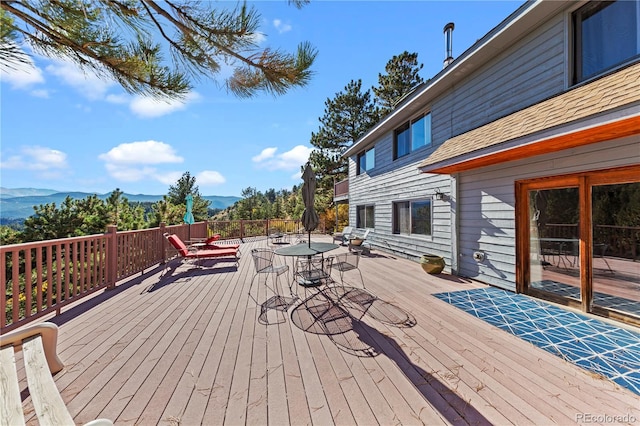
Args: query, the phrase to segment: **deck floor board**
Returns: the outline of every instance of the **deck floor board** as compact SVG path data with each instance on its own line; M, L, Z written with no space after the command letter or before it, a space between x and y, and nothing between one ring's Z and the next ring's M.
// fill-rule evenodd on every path
M204 261L201 268L176 260L119 284L115 290L106 291L64 309L61 315L46 319L59 324L58 352L66 368L55 376L56 383L76 423L84 423L97 418L110 418L118 425L326 425L457 424L578 424L580 413L615 416L628 414L640 419L640 398L630 391L578 367L431 296L435 293L486 287L478 282L444 274L427 276L415 262L376 250L359 262L368 292L410 314L416 323L412 326L394 326L365 313L348 333L331 336L302 331L293 322L289 312L269 311L263 316L259 304L273 295L261 275L248 293L254 270L250 249L267 246L266 238L244 243L238 268L227 262ZM280 276L278 292L290 298L291 271ZM345 347L349 342L372 348L378 356L368 356ZM356 287L361 287L359 275L351 273L344 278ZM291 259L275 256L279 264L291 264ZM314 236L318 241L331 241L328 237ZM25 398L24 407L30 410L30 399ZM348 250L342 246L332 254Z

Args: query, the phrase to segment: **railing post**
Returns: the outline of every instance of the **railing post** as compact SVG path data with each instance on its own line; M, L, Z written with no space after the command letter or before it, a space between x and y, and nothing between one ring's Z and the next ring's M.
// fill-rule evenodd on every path
M244 238L244 220L240 220L240 239L243 240Z
M161 247L162 257L161 264L165 264L167 259L166 258L167 247L166 246L167 241L164 235L166 232L166 223L162 221L159 225L160 235L162 236L161 241Z
M107 290L114 289L117 281L118 259L118 251L117 247L118 243L117 238L117 225L108 225L107 228Z

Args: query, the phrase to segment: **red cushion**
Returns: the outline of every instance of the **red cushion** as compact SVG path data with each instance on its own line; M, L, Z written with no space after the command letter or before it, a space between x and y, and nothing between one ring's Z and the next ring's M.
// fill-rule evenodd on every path
M220 234L215 234L212 236L205 240L205 244L209 245L215 241L219 240L221 238Z
M238 250L230 248L228 249L224 248L222 249L204 249L198 250L194 252L188 252L188 254L183 257L194 258L199 258L222 257L233 256L237 257Z
M168 239L174 247L182 256L186 256L190 253L188 249L184 243L177 235L173 234L168 237Z

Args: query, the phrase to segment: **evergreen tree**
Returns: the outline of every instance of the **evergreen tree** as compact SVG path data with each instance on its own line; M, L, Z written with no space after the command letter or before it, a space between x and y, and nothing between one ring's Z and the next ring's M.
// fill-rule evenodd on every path
M258 191L252 187L248 187L241 191L241 195L242 199L236 203L236 210L234 220L251 220L256 219L257 197Z
M158 227L162 222L169 225L182 224L185 211L185 205L176 205L170 202L165 194L164 198L152 205L152 213L149 222L149 227Z
M55 203L34 206L34 214L25 220L24 241L39 241L84 235L83 231L83 217L79 213L77 203L68 195L58 209ZM100 232L104 232L103 228Z
M183 216L185 212L186 200L187 195L191 194L193 198L193 215L196 222L204 221L208 219L208 209L210 202L202 197L196 184L196 178L189 173L191 172L185 172L178 180L175 185L170 186L167 194L166 201L176 206L182 206Z
M378 108L372 99L370 91L362 92L362 80L353 80L340 92L336 93L333 99L326 99L324 115L319 118L321 125L317 133L312 133L311 143L316 149L310 154L310 162L318 174L318 189L333 191L333 179L342 179L348 174L347 163L341 156L347 148L374 125L378 116Z
M76 229L76 235L92 235L106 232L107 225L111 224L110 217L106 203L94 194L79 200L74 200L75 210L78 216L80 224L78 229Z
M22 243L23 234L20 232L8 226L0 225L0 245L9 245Z
M419 71L423 68L423 64L418 64L418 53L410 53L405 51L399 55L394 56L388 62L385 67L386 74L378 74L378 78L379 86L372 89L380 106L380 118L391 112L398 102L418 85L425 81L418 75Z
M187 94L191 87L190 79L209 78L219 74L222 64L231 65L234 71L224 82L228 90L239 96L252 96L259 92L282 94L292 87L303 86L308 83L312 74L310 69L318 52L307 42L300 43L295 54L258 46L259 26L262 18L253 7L238 3L234 9L216 10L220 3L207 1L198 3L188 0L159 2L155 0L60 0L52 1L30 0L0 1L2 28L0 32L0 66L14 67L19 63L30 63L30 57L17 46L28 43L36 54L60 58L73 62L85 70L90 70L100 77L115 80L129 93L168 98L180 98ZM164 59L164 50L168 50L171 61L169 66ZM291 0L298 8L308 0Z

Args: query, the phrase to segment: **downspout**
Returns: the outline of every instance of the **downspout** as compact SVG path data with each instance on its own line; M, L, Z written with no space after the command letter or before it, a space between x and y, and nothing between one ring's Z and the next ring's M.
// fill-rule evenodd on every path
M458 212L459 208L458 198L458 184L459 174L450 175L450 200L451 232L450 239L451 237L451 271L452 275L459 275L459 262L462 255L459 245L459 216Z

